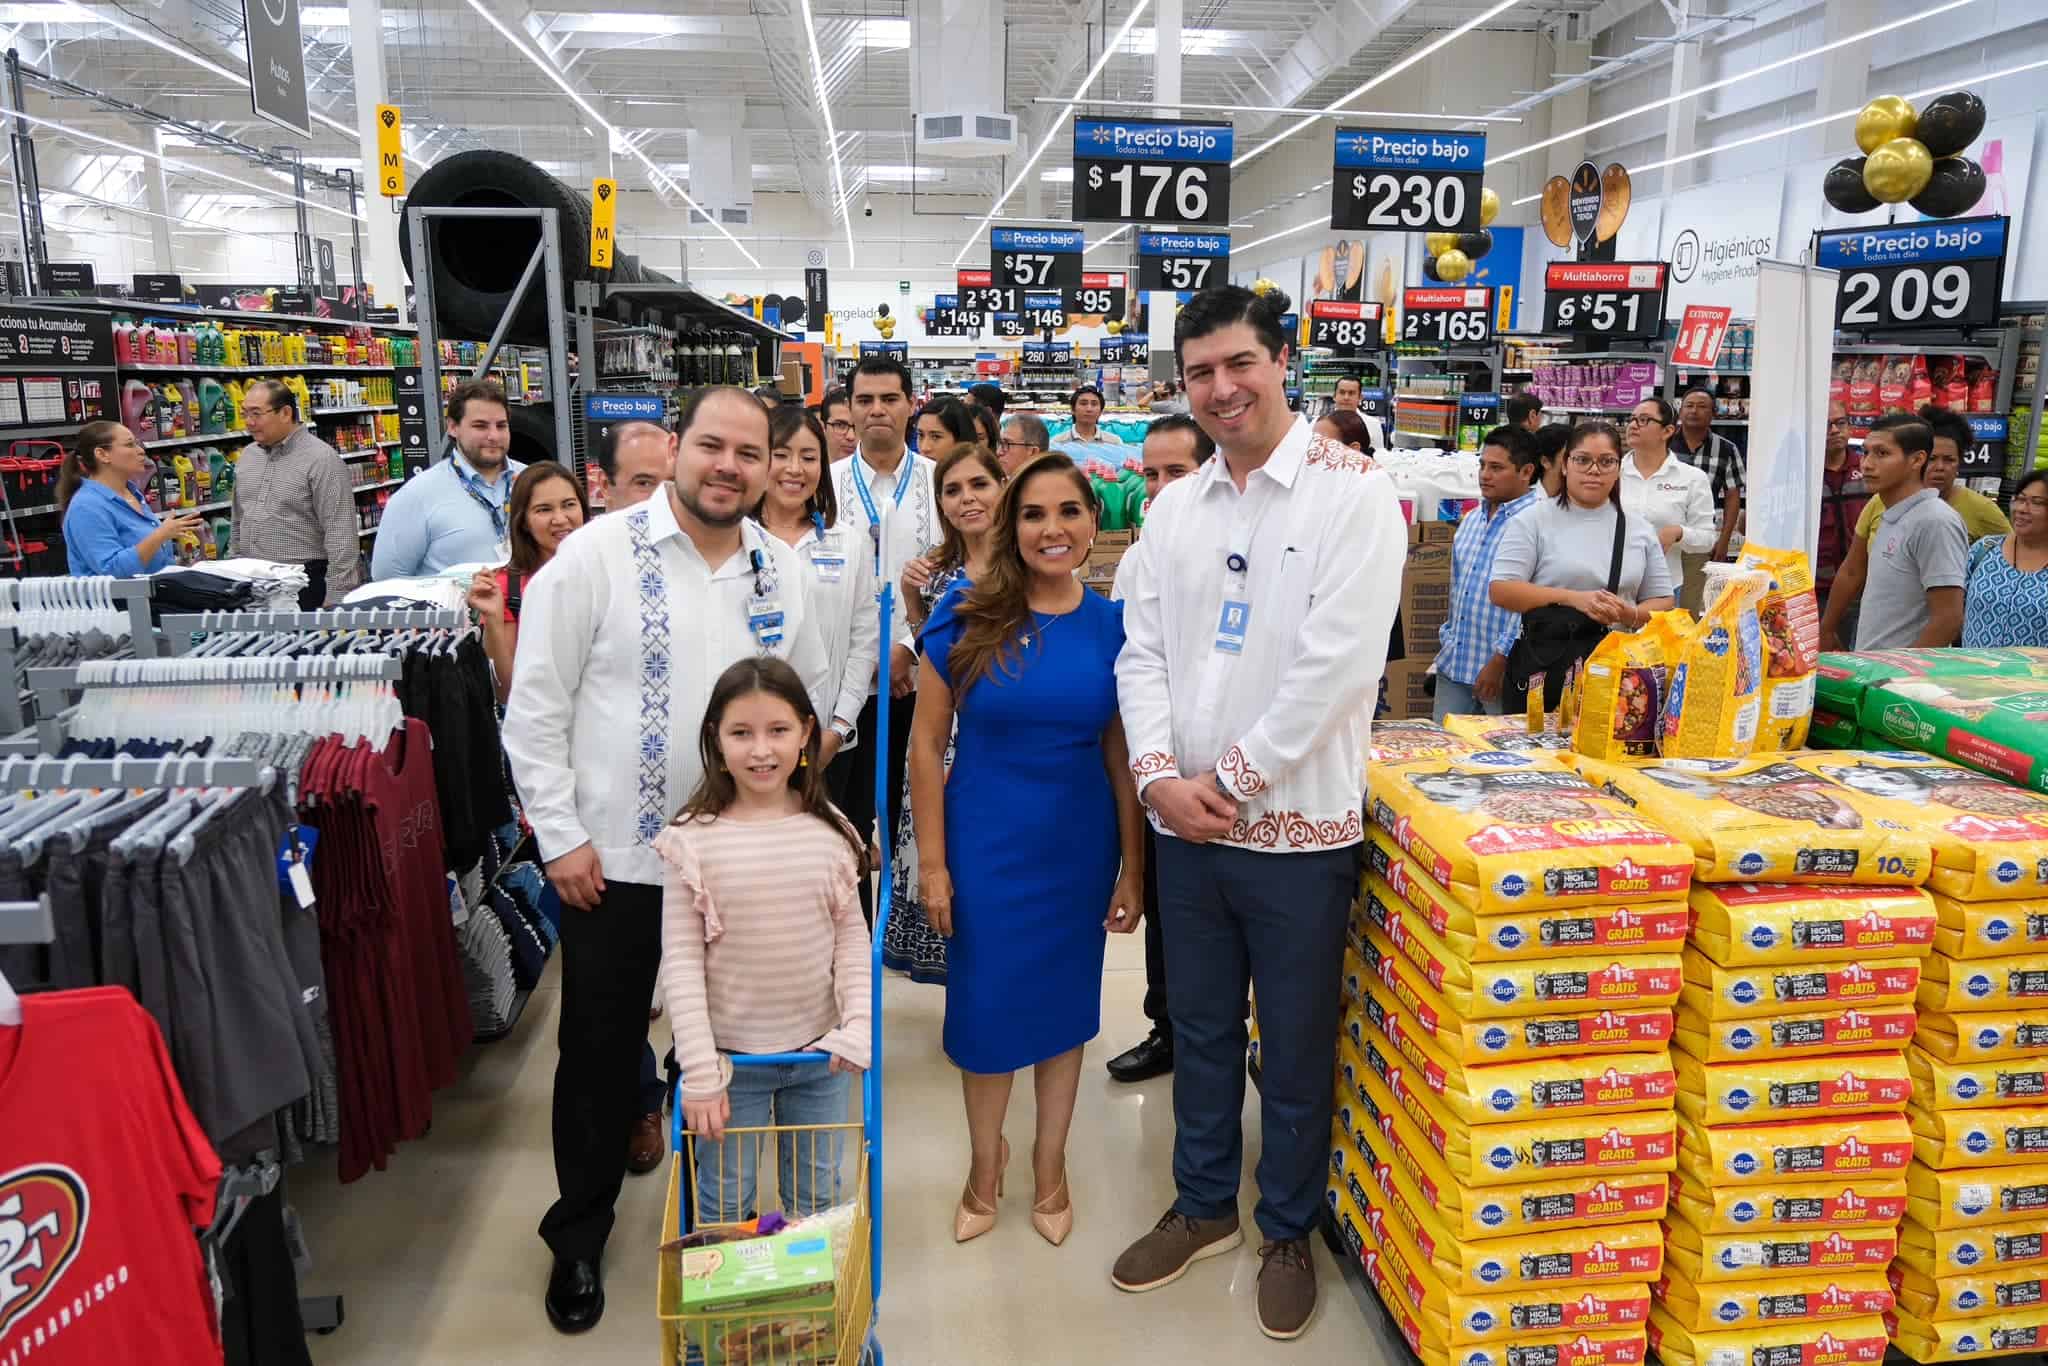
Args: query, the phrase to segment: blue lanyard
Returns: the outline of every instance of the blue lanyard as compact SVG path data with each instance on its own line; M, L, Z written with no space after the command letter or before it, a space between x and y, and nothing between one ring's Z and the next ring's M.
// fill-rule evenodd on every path
M490 500L484 491L486 487L480 477L465 472L459 463L453 467L457 477L470 497L489 514L496 536L502 539L507 533L504 510Z
M871 526L879 526L880 515L866 479L861 470L860 458L855 456L856 462L852 471L853 479ZM892 503L892 507L900 507L914 474L914 468L906 470L900 467ZM903 458L905 462L913 461L914 456L906 450Z

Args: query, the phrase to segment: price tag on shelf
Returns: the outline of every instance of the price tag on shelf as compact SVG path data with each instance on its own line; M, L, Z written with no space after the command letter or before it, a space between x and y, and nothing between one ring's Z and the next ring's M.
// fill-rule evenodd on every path
M1198 290L1209 285L1227 283L1230 236L1226 233L1147 233L1138 235L1138 288L1144 291Z
M1067 325L1067 317L1061 294L1053 292L1030 292L1025 295L1022 316L1028 331L1057 330Z
M1230 123L1157 120L1075 118L1073 128L1073 218L1078 221L1205 225L1228 224L1233 136Z
M1329 300L1313 300L1310 304L1310 332L1308 344L1309 348L1329 350L1334 357L1348 358L1381 349L1382 305L1376 301L1360 302Z
M1063 303L1068 313L1083 315L1097 315L1121 319L1128 309L1128 273L1120 272L1084 272L1080 288L1064 292Z
M1082 286L1084 235L1079 229L996 228L991 231L991 284L1020 289L1078 289Z
M1492 290L1487 287L1418 287L1404 290L1401 335L1402 342L1451 347L1474 347L1487 345L1492 339Z
M1385 230L1415 232L1465 232L1480 229L1480 196L1486 141L1484 134L1340 127L1335 130L1335 168L1333 172L1331 228L1341 230Z
M1691 304L1685 308L1671 354L1672 364L1683 368L1712 369L1716 364L1732 314L1731 307Z
M1545 269L1544 331L1615 340L1655 340L1662 332L1668 264L1660 262L1628 263L1551 262Z
M962 312L978 313L1017 312L1022 308L1021 291L1012 287L999 287L993 284L993 271L960 269L957 273L958 306Z
M1958 476L1966 480L1987 479L2002 479L2006 473L2007 447L2009 436L2009 419L2006 415L1974 414L1966 418L1972 430L1973 440L1970 447L1963 452Z
M1815 235L1815 263L1840 271L1835 326L1846 331L1959 328L1995 325L1999 317L2009 219L2002 215L1820 232Z

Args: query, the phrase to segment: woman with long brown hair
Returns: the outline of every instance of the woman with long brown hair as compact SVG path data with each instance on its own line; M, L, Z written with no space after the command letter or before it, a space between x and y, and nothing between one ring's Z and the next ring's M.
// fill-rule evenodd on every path
M1064 1242L1074 1222L1065 1158L1084 1046L1099 1030L1105 929L1125 933L1135 928L1142 909L1143 825L1118 709L1115 662L1124 640L1121 605L1085 590L1076 575L1093 543L1098 511L1091 483L1069 458L1055 452L1024 466L1006 490L986 565L971 585L959 584L936 604L922 636L923 656L909 762L924 905L950 947L943 1046L961 1071L971 1150L969 1174L955 1220L956 1241L967 1241L994 1227L1007 1157L1003 1123L1016 1070L1033 1067L1037 1107L1032 1224L1054 1246ZM958 719L956 771L949 782L940 758Z
M511 551L509 564L497 570L479 572L472 581L467 602L478 614L484 646L492 664L500 704L509 697L518 632L518 620L527 581L551 560L564 539L588 520L588 502L581 482L569 469L553 461L540 461L526 467L514 484L508 500L507 515Z
M118 422L100 421L84 424L61 466L57 494L70 574L138 577L168 567L173 560L172 540L196 534L206 524L202 513L178 511L160 518L148 508L141 485L148 468L148 455L129 429Z

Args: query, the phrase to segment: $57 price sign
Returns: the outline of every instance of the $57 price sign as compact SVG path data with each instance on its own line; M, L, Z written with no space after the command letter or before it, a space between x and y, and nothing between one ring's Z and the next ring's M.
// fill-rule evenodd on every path
M1228 224L1233 133L1230 123L1076 118L1073 130L1073 214L1074 220L1220 226Z
M1661 334L1668 267L1665 263L1616 263L1552 262L1546 268L1543 331L1615 339L1654 340Z
M1084 237L1080 230L1003 227L991 230L991 284L997 288L1076 290L1082 286Z

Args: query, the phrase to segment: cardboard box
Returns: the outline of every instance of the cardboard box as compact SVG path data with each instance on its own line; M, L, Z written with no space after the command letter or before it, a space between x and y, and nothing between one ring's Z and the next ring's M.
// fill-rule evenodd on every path
M1398 720L1429 719L1433 713L1434 699L1425 689L1428 668L1435 654L1434 647L1425 657L1389 664L1383 673L1375 720Z
M1440 629L1449 616L1452 573L1452 546L1447 539L1411 544L1403 571L1399 609L1400 629L1407 659L1425 664L1434 658L1440 646Z
M1411 523L1409 527L1409 543L1411 547L1440 544L1448 546L1455 537L1456 524L1437 520L1423 520Z

